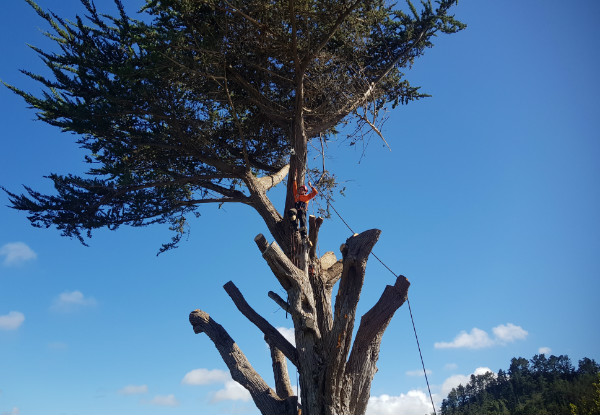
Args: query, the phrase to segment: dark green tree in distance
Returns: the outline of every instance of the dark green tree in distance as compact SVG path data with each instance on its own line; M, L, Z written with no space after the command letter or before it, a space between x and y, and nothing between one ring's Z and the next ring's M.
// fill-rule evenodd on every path
M27 186L25 195L7 190L13 208L27 212L34 227L56 227L62 234L85 242L94 229L168 224L174 232L173 240L163 246L162 251L177 246L189 220L205 204L241 203L254 209L263 219L274 241L270 244L262 234L255 238L258 248L288 296L284 299L270 291L269 296L293 317L296 345L292 345L249 305L231 281L224 287L242 313L263 331L272 351L275 389L270 388L224 329L203 311L194 310L189 317L195 333L205 332L222 355L234 379L247 389L262 414L297 414L299 400L292 391L285 363L286 357L299 371L303 415L364 414L384 329L406 298L409 282L404 276L385 288L380 299L363 317L353 340L352 336L367 258L381 231L374 229L349 238L342 247L339 261L332 251L318 258L315 249L322 218L310 218L309 242L300 238L266 193L288 177L286 198L280 202L285 213L293 204L292 183L302 184L310 173L324 196L328 196L336 182L333 173L307 165L309 144L321 149L325 140L335 140L342 125L355 126L348 144L354 144L370 132L378 134L383 110L427 96L405 78L405 73L439 33L456 33L465 27L448 12L456 0L423 1L418 8L409 2L403 8L382 0L148 0L142 10L146 17L137 21L127 15L120 1L115 0L119 12L115 17L100 13L90 0L81 0L88 13L68 20L27 1L50 26L47 36L56 42L55 51L36 49L52 75L47 77L22 71L44 87L41 96L7 85L37 111L38 119L78 136L77 142L85 151L89 170L85 176L49 174L57 192L47 195ZM331 292L339 280L335 303Z
M580 359L578 370L574 368L568 356L564 355L547 357L543 354L537 354L530 360L519 358L512 358L508 372L500 370L497 375L490 372L480 375L472 375L466 386L460 385L452 390L442 403L441 415L486 415L490 414L517 415L600 415L600 365L588 358Z

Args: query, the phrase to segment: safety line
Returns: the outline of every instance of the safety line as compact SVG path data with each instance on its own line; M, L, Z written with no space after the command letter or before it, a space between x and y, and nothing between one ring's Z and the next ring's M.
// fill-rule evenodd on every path
M407 301L412 324L416 340L424 374L433 410L435 415L437 415L431 392L427 374L425 367L422 353L417 333L413 315L412 310L409 299L407 294ZM334 211L340 219L353 234L357 234L356 233L343 218L330 201L326 198L328 204ZM381 264L397 278L399 276L392 270L371 250L371 255L377 259Z

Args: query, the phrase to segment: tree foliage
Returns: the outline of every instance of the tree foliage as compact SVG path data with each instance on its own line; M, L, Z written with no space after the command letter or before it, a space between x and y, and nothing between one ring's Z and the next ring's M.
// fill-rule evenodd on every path
M101 15L90 0L82 0L88 14L70 21L41 9L31 0L27 0L52 28L45 34L56 42L58 49L52 52L33 47L47 65L52 77L22 71L45 87L40 97L9 85L35 109L41 120L77 135L79 145L89 152L85 161L91 165L86 177L51 174L57 194L47 196L27 187L27 196L8 192L14 208L30 212L29 218L35 226L56 227L65 235L81 239L99 227L144 226L154 223L170 223L176 234L171 247L179 240L187 217L205 203L239 202L257 208L246 175L272 175L289 164L304 177L307 142L314 139L334 139L333 133L342 124L353 121L367 130L385 106L406 103L426 96L408 82L403 72L430 46L436 33L455 33L465 26L447 13L455 0L424 2L420 11L410 3L404 12L382 0L352 1L264 0L148 0L141 20L127 16L120 1L116 0L119 16ZM332 185L332 181L323 180L321 185ZM322 178L332 177L324 170Z
M600 365L587 357L579 361L578 369L574 368L568 356L564 355L547 357L543 354L537 354L530 360L522 358L512 358L508 372L500 370L497 375L490 372L480 375L471 375L470 381L465 385L460 385L452 390L442 404L441 415L500 414L523 415L533 414L546 415L600 415L600 388Z
M307 241L293 231L292 220L279 212L266 193L288 176L285 211L293 202L292 183L303 184L308 170L308 148L312 140L335 140L337 130L346 123L355 123L358 139L371 130L378 134L377 121L386 107L405 103L427 96L407 81L404 72L424 53L438 33L455 33L465 26L448 13L455 0L423 1L418 9L409 1L404 9L383 0L147 0L142 19L128 18L120 1L116 0L118 16L101 15L90 0L81 0L88 14L70 21L43 10L31 0L27 0L52 29L46 34L57 43L57 51L37 50L51 74L47 77L23 71L44 87L41 97L9 85L35 109L40 120L74 134L85 151L89 170L85 176L50 174L57 193L48 196L28 187L26 195L8 192L13 208L29 212L29 220L36 226L58 228L63 234L84 241L94 229L169 223L176 235L163 249L176 246L189 218L205 203L241 203L251 207L261 216L275 241L270 244L262 234L255 238L258 249L288 297L284 299L270 291L269 296L290 315L294 323L295 347L251 307L231 281L224 287L240 311L263 332L271 350L276 390L270 388L226 331L207 312L195 309L189 316L195 333L205 333L218 349L234 380L247 389L262 414L297 414L300 397L303 415L365 414L382 337L396 310L406 301L409 281L398 275L395 284L386 286L379 300L362 317L355 332L357 306L365 278L366 262L381 232L375 228L348 238L341 248L342 260L331 251L318 258L315 248L322 219L311 217ZM288 359L298 369L301 397L294 396L284 360ZM336 179L322 166L318 186L332 188Z

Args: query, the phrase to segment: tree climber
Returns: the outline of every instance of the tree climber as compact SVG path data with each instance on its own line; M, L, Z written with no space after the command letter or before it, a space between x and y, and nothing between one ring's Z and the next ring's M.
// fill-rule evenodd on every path
M292 176L293 184L293 193L295 202L295 206L287 212L296 232L299 228L302 240L307 240L306 216L309 201L319 193L312 185L310 181L308 183L312 190L309 194L307 186L303 185L298 190L297 186L296 175Z

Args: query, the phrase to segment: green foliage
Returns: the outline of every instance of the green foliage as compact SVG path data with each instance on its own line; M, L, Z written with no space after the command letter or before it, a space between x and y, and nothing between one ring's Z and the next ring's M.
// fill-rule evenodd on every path
M579 361L579 366L576 371L566 355L546 357L543 353L535 356L529 361L523 358L512 358L508 373L501 370L496 375L489 372L482 375L472 375L467 385L460 385L452 390L442 403L441 415L484 415L489 414L534 415L600 415L600 365L587 357Z
M26 187L27 196L8 192L14 208L30 212L29 220L36 226L56 227L65 235L84 239L95 228L169 223L177 236L165 249L176 244L184 227L180 225L204 203L240 202L252 205L245 177L248 172L261 175L274 173L289 162L300 141L330 135L339 124L356 120L358 108L366 108L375 115L387 105L405 104L425 96L405 79L404 72L431 44L436 33L454 33L465 27L447 12L457 0L424 1L419 11L409 2L410 15L382 0L353 1L288 0L149 0L142 10L149 16L142 21L129 18L118 0L118 16L101 15L90 0L81 0L87 11L86 16L68 20L39 8L32 0L26 0L50 27L47 36L56 42L55 52L34 48L50 71L51 77L21 71L44 86L40 97L7 84L37 111L38 119L78 136L78 144L89 152L84 160L91 165L87 177L51 175L57 194L49 197ZM301 123L306 136L298 137L293 126Z

